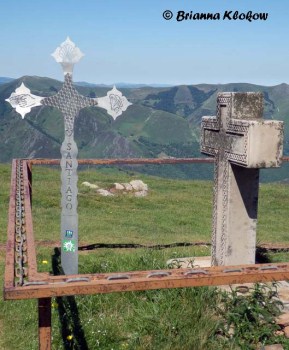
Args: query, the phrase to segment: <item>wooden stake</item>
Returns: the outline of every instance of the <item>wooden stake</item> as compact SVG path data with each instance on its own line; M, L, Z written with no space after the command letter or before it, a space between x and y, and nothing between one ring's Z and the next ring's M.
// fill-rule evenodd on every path
M39 325L39 350L51 350L51 298L40 298L42 299L38 299L38 305Z

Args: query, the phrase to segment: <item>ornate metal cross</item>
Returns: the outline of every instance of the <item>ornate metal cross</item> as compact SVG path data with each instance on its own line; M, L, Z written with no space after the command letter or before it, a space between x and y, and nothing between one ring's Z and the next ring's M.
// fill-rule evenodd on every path
M82 57L82 53L68 37L55 51L52 55L55 59L63 67L65 81L61 89L56 95L49 97L42 97L31 94L30 90L22 83L20 87L16 89L7 100L16 111L21 114L22 118L31 111L31 108L42 105L56 107L61 111L64 117L65 137L61 147L61 192L62 196L61 203L62 210L61 217L61 257L62 267L65 274L78 274L78 239L77 188L77 155L78 151L77 146L74 140L74 122L76 117L81 109L90 106L97 106L106 109L108 113L115 119L123 113L131 103L114 87L105 97L97 98L88 98L81 95L77 92L73 85L72 76L74 64L78 62Z

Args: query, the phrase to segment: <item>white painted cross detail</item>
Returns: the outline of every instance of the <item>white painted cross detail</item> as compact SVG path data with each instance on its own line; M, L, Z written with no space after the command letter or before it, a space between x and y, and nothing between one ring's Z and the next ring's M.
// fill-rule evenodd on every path
M257 210L259 179L259 168L280 167L283 148L283 122L262 119L263 115L263 97L261 93L222 93L217 96L217 117L202 117L201 152L215 157L214 201L213 216L212 249L212 265L221 265L255 264Z
M6 101L24 118L26 114L30 112L32 108L40 105L56 107L62 112L64 118L65 132L65 138L61 147L61 179L62 183L61 190L62 197L61 202L62 211L61 216L61 263L65 274L78 274L78 239L77 188L77 168L78 164L77 159L78 150L74 138L74 122L76 117L81 109L90 106L96 106L106 109L108 114L112 116L114 120L122 114L131 104L121 92L114 87L105 97L93 98L84 97L77 92L73 85L72 76L74 66L84 55L68 37L55 51L52 55L57 62L61 64L64 74L64 84L57 94L46 98L34 95L30 91L23 83Z

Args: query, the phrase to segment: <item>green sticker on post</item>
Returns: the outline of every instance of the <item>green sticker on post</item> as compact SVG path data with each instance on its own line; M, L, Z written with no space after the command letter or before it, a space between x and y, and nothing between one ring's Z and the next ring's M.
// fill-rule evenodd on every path
M75 240L63 240L62 243L62 248L64 252L75 252L76 250L76 244Z

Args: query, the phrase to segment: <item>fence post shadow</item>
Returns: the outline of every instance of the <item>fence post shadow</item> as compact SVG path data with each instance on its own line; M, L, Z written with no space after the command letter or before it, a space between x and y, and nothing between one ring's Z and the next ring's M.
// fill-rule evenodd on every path
M65 297L56 297L59 320L61 325L61 332L64 348L66 350L76 349L83 350L89 350L85 337L84 331L82 327L79 315L77 304L74 296L69 296ZM61 265L61 253L60 248L56 247L52 256L52 270L54 275L64 275Z

